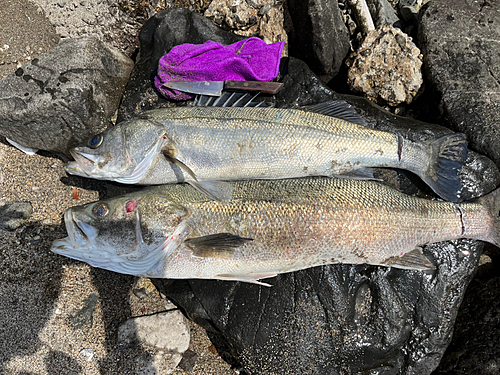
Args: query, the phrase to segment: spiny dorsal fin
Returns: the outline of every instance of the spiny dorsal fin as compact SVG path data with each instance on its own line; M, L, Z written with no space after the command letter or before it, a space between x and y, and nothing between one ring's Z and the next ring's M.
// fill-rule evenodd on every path
M185 243L191 250L196 257L206 257L229 258L233 255L235 249L243 245L249 241L253 241L253 239L241 237L230 233L220 233L193 238L185 241Z
M312 105L306 106L303 108L311 112L333 117L354 123L363 126L367 126L365 119L359 115L356 111L350 104L343 100L337 100L333 101L329 101Z
M252 93L230 92L224 91L220 97L203 95L197 95L194 102L193 101L193 106L222 107L274 107L274 102L269 102L263 99L261 100L254 100L260 93Z
M342 172L339 174L331 174L331 176L341 178L345 178L359 180L377 180L374 176L374 169L369 167L365 167L357 169L346 172Z
M415 248L415 249L407 253L400 257L396 256L390 258L386 261L382 263L388 266L405 269L420 270L432 270L436 268L423 253L421 248Z

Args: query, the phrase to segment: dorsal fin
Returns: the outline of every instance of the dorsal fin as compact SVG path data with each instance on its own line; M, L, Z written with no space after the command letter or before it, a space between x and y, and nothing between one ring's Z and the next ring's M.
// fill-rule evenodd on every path
M203 95L197 95L192 106L224 107L274 107L274 104L266 101L264 99L260 100L255 100L259 93L253 93L231 92L224 91L220 97Z
M363 126L367 126L365 119L359 115L356 111L350 104L343 100L336 100L334 101L329 101L312 105L306 106L304 108L305 110L316 113L341 119Z

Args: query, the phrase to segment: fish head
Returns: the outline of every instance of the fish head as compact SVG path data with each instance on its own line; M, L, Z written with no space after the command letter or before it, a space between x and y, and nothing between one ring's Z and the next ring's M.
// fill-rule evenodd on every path
M164 126L148 120L136 119L118 125L92 137L87 141L74 148L70 152L75 161L67 164L64 169L70 174L131 184L139 183L160 153L163 146L167 139Z
M146 196L135 194L110 199L70 208L65 212L64 219L68 237L54 241L51 250L55 253L88 263L92 266L102 268L121 273L136 275L145 275L148 270L162 262L182 241L186 233L187 226L186 222L190 214L188 209L161 196Z

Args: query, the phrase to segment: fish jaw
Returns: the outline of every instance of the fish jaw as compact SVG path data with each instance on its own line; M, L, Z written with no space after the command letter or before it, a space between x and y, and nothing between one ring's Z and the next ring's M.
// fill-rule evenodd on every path
M51 248L52 252L73 259L87 263L93 267L101 268L119 273L140 276L147 276L151 274L150 270L159 268L165 261L183 241L189 231L186 222L182 221L171 234L166 236L163 242L158 245L158 243L148 246L143 242L140 230L139 218L137 216L136 235L137 241L133 246L133 251L118 256L118 249L97 243L96 239L99 235L98 229L93 226L78 219L70 207L65 213L64 218L68 237L54 241Z
M89 177L96 168L97 162L96 157L93 155L78 152L76 149L71 149L70 153L73 157L75 161L73 162L68 162L64 168L67 173L71 174L85 177Z
M90 264L95 262L109 259L104 252L100 251L95 245L95 239L98 235L98 231L90 225L77 220L74 218L72 209L70 208L64 213L64 220L68 236L66 238L55 240L52 245L51 249L54 253L68 257L77 260L86 262Z

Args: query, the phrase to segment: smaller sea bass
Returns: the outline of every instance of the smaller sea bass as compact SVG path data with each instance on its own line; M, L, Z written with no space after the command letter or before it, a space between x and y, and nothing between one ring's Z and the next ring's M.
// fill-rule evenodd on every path
M75 161L66 165L66 171L71 174L132 184L149 185L188 182L213 199L226 200L231 198L230 185L221 181L239 180L296 178L311 176L347 177L373 179L372 167L388 167L405 169L415 173L443 199L457 201L457 193L461 188L458 172L467 156L467 143L464 134L452 134L433 140L419 143L406 140L400 136L363 126L364 121L345 101L335 101L298 109L210 107L180 107L147 111L140 118L122 123L94 137L71 151Z
M433 265L423 254L418 246L430 243L461 238L472 238L490 242L498 246L500 239L499 228L500 188L472 203L460 204L428 200L406 195L377 182L342 179L318 178L306 178L274 181L246 181L233 183L234 199L227 202L212 201L188 185L166 185L69 209L64 213L68 237L54 242L52 252L86 262L93 266L122 273L157 278L195 278L233 280L252 282L279 274L321 265L337 263L358 264L362 263L412 269L433 269Z

